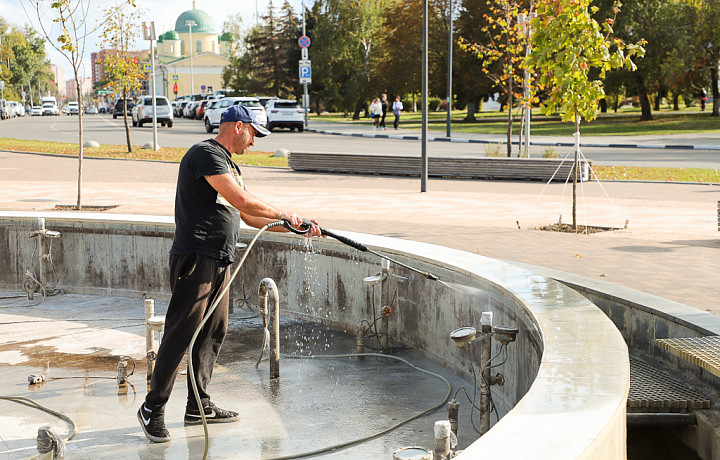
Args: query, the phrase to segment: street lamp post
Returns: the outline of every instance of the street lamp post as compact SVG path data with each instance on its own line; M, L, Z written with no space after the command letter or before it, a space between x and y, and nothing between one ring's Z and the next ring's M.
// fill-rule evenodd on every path
M150 41L150 48L151 66L152 76L151 83L152 109L153 141L153 150L157 151L159 149L157 129L157 112L156 101L157 97L155 77L155 63L153 46L153 42L155 39L155 30L154 21L147 24L143 22L142 26L145 39Z
M453 32L453 0L450 0L449 5L449 15L448 19L449 27L448 56L448 65L447 88L447 110L446 133L446 137L451 138L451 114L453 98L452 93L452 64Z
M194 20L186 20L185 25L189 27L190 43L189 42L190 52L190 58L191 80L191 88L190 95L194 94L194 83L193 60L193 48L192 31L192 27L198 26Z
M523 80L523 98L524 96L526 106L524 110L524 114L525 120L523 124L524 126L524 150L525 156L529 158L530 127L531 115L530 92L530 88L529 73L527 67L525 65ZM523 34L527 40L526 51L525 55L526 61L529 56L531 47L529 43L532 35L532 27L531 22L537 15L534 11L528 14L522 13L518 14L518 22L521 28Z

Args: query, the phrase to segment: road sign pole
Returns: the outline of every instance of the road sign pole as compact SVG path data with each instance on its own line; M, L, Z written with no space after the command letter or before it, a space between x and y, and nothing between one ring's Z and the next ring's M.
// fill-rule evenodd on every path
M300 45L303 51L302 54L303 59L307 59L307 49L309 46L309 39L306 35L306 28L305 15L304 0L301 2L302 16L302 36L300 40ZM304 117L304 129L308 129L308 121L309 99L308 92L307 83L303 83L304 89L303 95Z

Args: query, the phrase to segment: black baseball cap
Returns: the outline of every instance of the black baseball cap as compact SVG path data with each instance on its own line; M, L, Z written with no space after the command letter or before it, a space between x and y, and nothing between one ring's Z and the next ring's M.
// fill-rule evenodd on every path
M256 129L256 137L263 137L268 135L271 133L258 122L252 110L245 106L238 104L230 107L221 115L221 123L230 122L235 122L239 121L250 124Z

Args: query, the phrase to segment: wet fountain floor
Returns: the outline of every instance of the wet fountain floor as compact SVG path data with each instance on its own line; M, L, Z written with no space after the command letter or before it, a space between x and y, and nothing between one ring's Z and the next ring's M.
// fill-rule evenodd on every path
M204 443L203 426L185 427L182 422L187 391L185 375L179 375L166 410L166 423L173 439L169 444L148 443L134 415L146 394L145 334L142 298L66 295L47 298L41 305L29 306L26 298L0 299L0 396L26 397L72 418L78 426L78 433L68 446L68 459L163 459L202 458ZM209 390L217 406L239 411L241 422L210 426L210 459L258 459L302 453L372 435L441 402L447 391L445 382L393 359L377 358L280 359L280 379L270 380L267 359L255 368L263 336L260 319L236 308ZM10 401L0 400L0 459L24 459L36 453L37 428L50 424L62 438L68 434L68 424L48 414ZM445 406L436 412L420 417L385 435L346 449L325 454L320 458L367 459L391 459L393 451L411 445L433 448L433 422L448 418ZM355 337L337 330L297 320L281 320L281 353L291 355L321 355L355 353ZM395 354L419 367L446 377L452 385L452 395L461 384L470 390L471 385L446 370L405 350ZM126 388L120 388L115 380L118 357L131 355L138 365ZM476 438L468 417L469 402L461 400L460 449ZM29 374L44 374L48 381L41 385L27 385ZM163 314L167 302L156 301L156 314Z

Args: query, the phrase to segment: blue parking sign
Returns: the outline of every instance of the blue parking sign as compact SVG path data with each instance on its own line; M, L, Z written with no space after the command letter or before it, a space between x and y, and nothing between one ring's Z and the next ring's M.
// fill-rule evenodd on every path
M307 83L311 83L311 60L299 60L299 73L300 83L303 84Z

